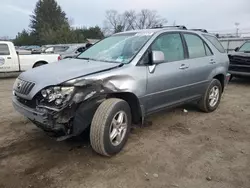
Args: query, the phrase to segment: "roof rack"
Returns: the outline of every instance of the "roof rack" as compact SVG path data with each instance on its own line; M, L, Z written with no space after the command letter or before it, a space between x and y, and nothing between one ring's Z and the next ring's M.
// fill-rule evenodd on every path
M158 25L160 26L156 26L151 29L165 28L174 28L178 29L187 30L187 28L186 27L181 25L175 26L166 26Z
M209 32L205 29L190 29L190 30L203 32L206 33L207 33Z

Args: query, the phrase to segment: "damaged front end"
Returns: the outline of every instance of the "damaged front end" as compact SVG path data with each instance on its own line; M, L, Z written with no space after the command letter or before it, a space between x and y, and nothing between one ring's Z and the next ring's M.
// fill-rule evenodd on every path
M128 77L124 78L120 75L121 76L115 76L104 79L85 79L81 78L68 81L64 83L59 86L51 86L43 89L33 97L32 101L25 100L15 95L16 100L20 103L30 108L24 111L24 107L18 107L17 103L14 102L15 109L27 117L36 125L40 128L47 132L60 133L55 135L60 135L59 140L64 140L70 137L79 135L87 128L90 126L93 117L96 110L101 103L106 98L108 94L113 93L120 92L122 88L118 88L112 83L118 81L120 85L123 84L123 89L127 88L124 84L129 84L131 87L130 79Z
M97 86L90 83L86 85L76 86L73 83L72 86L63 86L49 87L44 89L35 97L36 103L36 110L40 112L44 113L45 121L41 123L42 122L36 122L32 120L36 125L46 131L59 133L57 132L63 133L63 137L61 137L62 140L74 136L81 134L90 124L95 111L99 105L105 97L104 90Z

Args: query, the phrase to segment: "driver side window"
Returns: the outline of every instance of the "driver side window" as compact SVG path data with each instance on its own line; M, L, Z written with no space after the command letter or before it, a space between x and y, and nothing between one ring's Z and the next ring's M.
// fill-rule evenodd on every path
M161 51L164 53L166 62L169 62L182 60L185 58L184 54L184 50L181 37L179 33L167 33L157 38L154 42L151 47L152 51Z

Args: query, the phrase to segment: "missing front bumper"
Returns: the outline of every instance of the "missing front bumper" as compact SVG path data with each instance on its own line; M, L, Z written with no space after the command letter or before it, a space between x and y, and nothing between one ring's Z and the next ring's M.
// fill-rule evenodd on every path
M12 102L13 106L17 112L18 111L21 114L27 118L32 122L38 127L42 129L47 132L65 132L66 134L65 128L63 124L57 124L53 119L49 117L49 115L46 111L42 112L38 111L35 109L33 109L24 105L17 100L15 96L12 97Z

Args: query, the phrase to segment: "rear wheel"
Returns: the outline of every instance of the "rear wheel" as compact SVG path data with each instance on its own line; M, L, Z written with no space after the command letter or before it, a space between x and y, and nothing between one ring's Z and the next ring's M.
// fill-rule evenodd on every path
M202 98L199 102L199 106L202 111L207 112L212 112L218 108L221 98L222 92L222 87L220 81L216 79L213 79Z
M130 130L131 124L131 111L129 106L127 102L123 100L115 98L111 98L103 102L98 108L94 115L90 129L90 140L92 148L98 153L102 155L109 156L115 155L120 152L123 148L127 141Z

